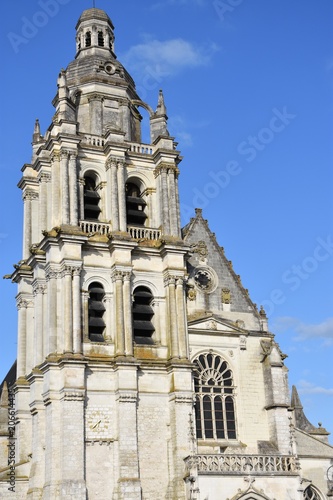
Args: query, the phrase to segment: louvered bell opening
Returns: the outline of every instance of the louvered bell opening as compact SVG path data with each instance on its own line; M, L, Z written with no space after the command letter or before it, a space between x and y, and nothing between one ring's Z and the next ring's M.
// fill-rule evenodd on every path
M154 313L154 312L153 308L149 305L141 304L136 302L136 303L133 304L133 312L134 316L139 315L144 315L149 317L149 319L151 319Z
M140 197L127 196L126 200L127 214L127 222L130 224L138 224L143 225L147 217L144 211L146 204Z
M90 316L89 321L89 337L91 341L98 342L104 342L104 338L103 335L105 328L105 324L104 320L100 317L98 317Z
M95 191L91 190L86 190L84 193L84 199L87 200L88 203L96 200L97 204L99 202L100 198L99 194Z
M84 218L87 220L91 219L96 220L98 220L100 212L101 212L100 208L98 206L89 204L85 204L84 209Z
M90 188L91 189L86 189L84 193L84 218L87 219L97 220L101 211L99 207L100 196L99 195L94 189ZM91 183L94 181L86 181Z
M95 311L98 314L103 314L105 311L106 310L103 303L99 300L92 300L90 301L89 302L89 311L91 312Z

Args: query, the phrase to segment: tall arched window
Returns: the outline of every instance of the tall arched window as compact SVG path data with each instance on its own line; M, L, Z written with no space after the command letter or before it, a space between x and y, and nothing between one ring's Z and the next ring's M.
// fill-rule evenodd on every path
M99 31L98 34L98 46L100 47L104 47L104 36L102 31Z
M196 397L196 418L197 438L207 440L229 440L236 439L236 423L235 419L234 388L232 373L226 361L218 355L214 353L205 353L197 357L194 361L196 368L194 372L194 377Z
M319 494L315 491L315 490L311 485L309 486L308 486L304 492L303 497L304 495L304 500L320 500Z
M144 225L147 216L145 213L146 202L141 198L140 188L136 184L132 182L128 182L125 187L126 195L126 204L127 220L127 224Z
M153 344L152 336L155 330L152 321L154 315L154 311L152 307L153 296L151 292L147 287L139 286L134 290L133 297L134 298L132 311L133 317L133 335L135 343L140 344Z
M91 32L87 32L85 35L85 45L86 47L90 47L91 45Z
M100 206L100 197L96 189L96 183L93 177L89 176L85 176L84 181L85 181L84 188L84 220L98 220L101 211Z
M103 285L97 282L94 282L89 285L88 289L89 293L88 306L88 313L89 321L88 325L89 339L96 342L104 342L105 323L104 318L105 311L105 307L103 301L105 294Z

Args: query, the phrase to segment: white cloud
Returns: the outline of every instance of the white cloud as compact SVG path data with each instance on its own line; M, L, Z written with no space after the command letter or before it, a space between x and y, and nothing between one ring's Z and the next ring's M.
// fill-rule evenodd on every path
M149 76L154 75L156 79L170 76L178 73L185 69L205 66L209 64L214 54L218 49L217 45L213 43L206 45L195 45L190 42L180 38L161 41L150 37L146 35L144 42L130 48L121 58L122 61L129 71L143 78L147 75Z
M315 338L325 339L327 345L333 344L333 318L329 318L322 322L317 324L307 324L303 323L296 318L290 317L280 317L275 321L274 325L274 329L281 332L288 330L293 330L297 334L294 340L299 341L308 339Z
M300 393L303 394L322 394L330 396L333 396L333 388L325 388L320 386L316 386L316 385L303 379L298 382L297 387Z

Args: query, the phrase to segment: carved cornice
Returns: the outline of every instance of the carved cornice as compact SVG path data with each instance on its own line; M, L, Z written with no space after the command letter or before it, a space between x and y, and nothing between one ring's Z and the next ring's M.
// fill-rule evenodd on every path
M46 183L51 181L51 174L49 173L42 172L41 174L40 172L39 178L38 176L40 182L44 182Z
M118 401L122 403L136 403L137 401L137 395L132 393L118 393Z
M18 310L22 309L23 308L27 308L29 304L29 301L20 298L17 302L17 304L16 305Z
M39 294L44 294L46 290L46 285L40 282L34 282L33 285L33 295L35 296Z
M24 201L28 200L29 201L36 200L40 197L39 196L38 192L30 190L26 190L23 194L23 199Z
M93 93L88 96L88 102L90 103L92 101L98 101L103 102L104 100L104 96L102 94L98 93Z
M124 159L125 158L119 157L109 156L106 162L106 170L108 170L110 168L124 167L126 163Z
M178 168L175 164L172 163L162 162L155 168L154 172L154 176L157 177L163 172L170 173L168 172L173 172L178 176L180 172Z

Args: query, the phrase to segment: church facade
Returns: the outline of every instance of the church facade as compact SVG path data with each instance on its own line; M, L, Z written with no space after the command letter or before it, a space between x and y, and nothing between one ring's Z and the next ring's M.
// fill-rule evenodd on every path
M142 500L322 500L333 495L333 448L328 442L328 434L322 427L316 428L306 419L295 387L290 397L284 356L269 329L263 308L259 312L198 208L187 226L181 229L178 181L181 155L167 129L167 112L162 91L158 94L156 111L139 99L133 79L114 55L114 27L107 13L94 7L83 12L76 26L76 58L59 74L52 123L43 136L37 120L33 136L33 161L23 166L20 184L24 202L24 253L11 278L18 286L17 303L19 320L17 363L0 386L0 498L58 500ZM141 143L141 107L150 117L150 144Z

